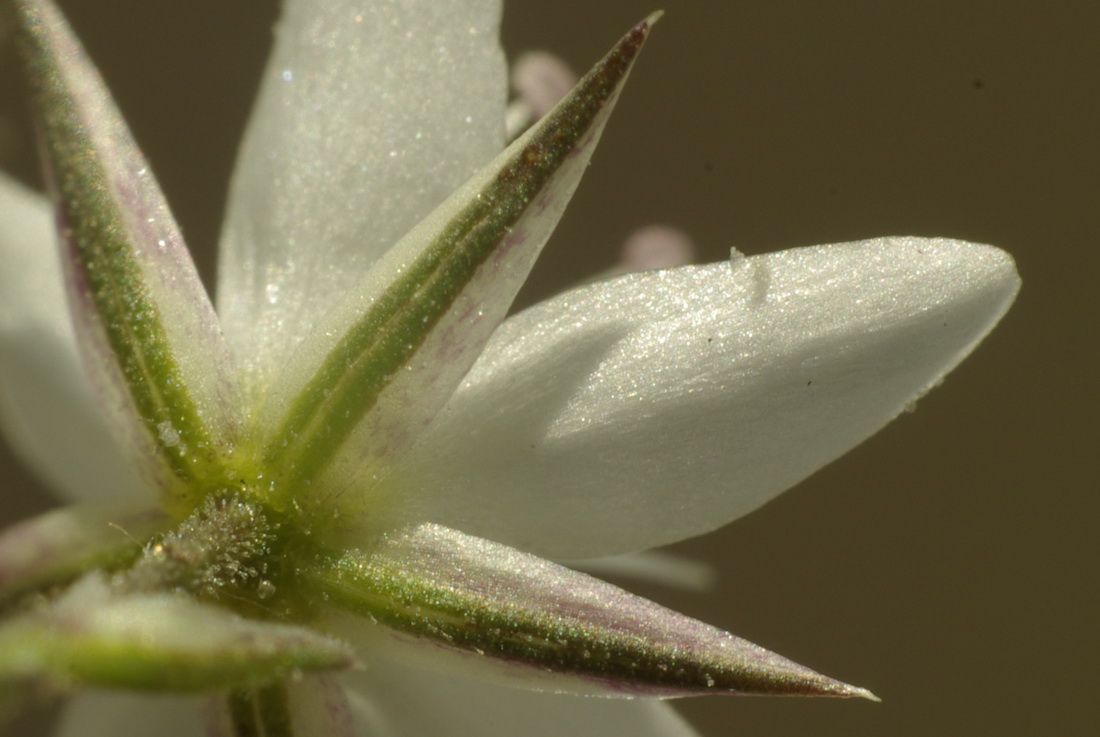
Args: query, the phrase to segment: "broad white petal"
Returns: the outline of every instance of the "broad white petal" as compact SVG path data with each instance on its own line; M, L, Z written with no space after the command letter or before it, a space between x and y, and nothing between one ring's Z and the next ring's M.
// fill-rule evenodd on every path
M499 324L578 185L652 24L649 18L630 30L553 111L458 189L383 256L360 283L351 288L300 345L273 384L260 415L267 477L274 497L292 495L300 506L341 494L366 471L373 480L385 474L393 460L401 456L447 402Z
M218 292L219 313L243 371L248 394L254 399L320 315L362 278L376 258L503 148L507 73L497 37L501 9L499 0L439 4L433 0L293 0L287 3L233 182L221 253Z
M706 532L749 512L867 438L909 406L966 356L1007 310L1020 284L1010 257L996 248L948 240L889 238L857 243L799 249L707 266L637 274L565 294L505 322L451 403L374 499L372 508L405 524L428 520L558 559L611 554L655 546Z
M413 668L396 661L379 659L367 665L366 671L348 679L352 688L351 703L359 737L421 737L425 735L444 735L451 737L556 737L560 735L654 737L692 737L697 734L671 707L661 701L589 698L530 691Z
M54 733L56 737L187 737L205 737L204 722L200 712L201 698L141 695L131 693L90 691L76 694L65 707L57 729Z
M79 356L64 292L51 208L47 200L0 174L0 317L0 424L12 445L25 461L58 491L71 500L99 500L111 498L153 498L151 490L140 481L103 422Z

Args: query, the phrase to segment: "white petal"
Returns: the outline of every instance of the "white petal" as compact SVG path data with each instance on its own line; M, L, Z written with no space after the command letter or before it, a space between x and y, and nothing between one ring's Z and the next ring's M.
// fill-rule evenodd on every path
M198 699L177 697L139 695L119 692L93 692L80 693L72 698L66 706L55 733L56 737L155 737L203 737L205 733Z
M365 467L371 478L378 478L407 450L450 398L498 326L579 183L651 26L647 19L628 32L553 111L464 184L390 249L317 325L284 366L271 388L260 416L268 477L275 494L292 495L302 503L343 493Z
M0 282L0 421L7 437L26 462L66 497L77 501L113 498L154 498L149 489L143 485L104 425L79 357L64 291L50 205L46 200L0 174Z
M380 659L367 665L367 671L348 680L353 686L351 702L356 719L356 734L362 737L421 737L425 735L444 735L451 737L557 737L561 735L629 735L633 737L692 737L697 733L666 704L658 701L589 698L536 692L445 675L408 667L397 661Z
M714 566L706 562L664 550L645 550L636 552L568 562L569 567L583 571L599 578L632 578L636 580L701 593L712 592L717 577Z
M431 0L324 0L288 1L232 186L219 270L219 310L253 398L321 314L352 285L358 282L378 256L503 148L506 70L496 37L501 10L499 0L440 4Z
M891 238L857 243L799 249L707 266L637 274L563 295L506 321L440 418L373 503L402 523L430 520L551 557L564 558L612 554L659 545L706 532L752 510L867 438L913 403L968 354L1004 313L1020 285L1010 256L991 247L946 240Z

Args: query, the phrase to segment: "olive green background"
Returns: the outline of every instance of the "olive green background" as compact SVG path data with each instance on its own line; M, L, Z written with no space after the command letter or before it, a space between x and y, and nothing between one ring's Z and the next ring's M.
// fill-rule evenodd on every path
M1090 2L833 2L667 0L667 10L634 74L585 181L519 301L526 305L609 265L630 230L648 222L672 223L692 233L706 261L724 258L732 245L748 253L889 234L944 235L997 244L1014 253L1024 280L1022 295L1000 329L914 413L763 509L714 534L677 546L716 565L720 579L713 594L691 594L632 583L631 588L841 678L874 689L884 703L712 698L681 703L706 735L1088 735L1100 733L1098 648L1097 358L1098 186L1100 95L1100 5ZM209 277L226 180L269 39L276 3L256 0L71 0L63 5L115 91ZM506 6L505 43L510 54L535 47L555 50L582 71L658 0L516 0ZM34 182L34 162L7 52L0 68L0 156L5 167ZM3 517L24 517L51 502L3 448Z

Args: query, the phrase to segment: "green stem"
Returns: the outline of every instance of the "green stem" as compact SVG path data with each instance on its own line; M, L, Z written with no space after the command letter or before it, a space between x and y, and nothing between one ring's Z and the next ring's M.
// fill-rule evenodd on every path
M294 737L294 729L286 682L279 681L259 688L231 692L227 697L232 737Z

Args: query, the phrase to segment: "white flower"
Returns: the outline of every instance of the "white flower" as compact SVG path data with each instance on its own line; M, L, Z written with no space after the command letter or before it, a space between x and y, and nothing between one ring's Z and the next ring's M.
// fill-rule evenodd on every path
M705 532L755 508L877 431L955 366L1002 316L1019 286L1010 257L994 248L955 241L901 238L801 249L705 266L640 273L575 290L504 321L510 303L578 182L653 18L637 26L549 116L505 150L504 64L496 39L500 3L289 1L236 174L225 227L215 316L150 172L62 19L46 0L13 0L40 108L60 219L64 276L54 258L48 205L8 181L0 182L0 389L6 430L30 463L75 502L121 500L121 506L79 506L25 524L0 539L0 594L18 604L0 627L0 683L222 693L209 721L227 734L270 729L287 713L297 734L691 734L667 707L650 700L581 699L496 685L491 679L553 691L656 696L741 692L870 695L549 561L633 552ZM66 734L192 734L201 729L194 708L125 695L77 696L61 730ZM334 682L329 672L361 664Z

